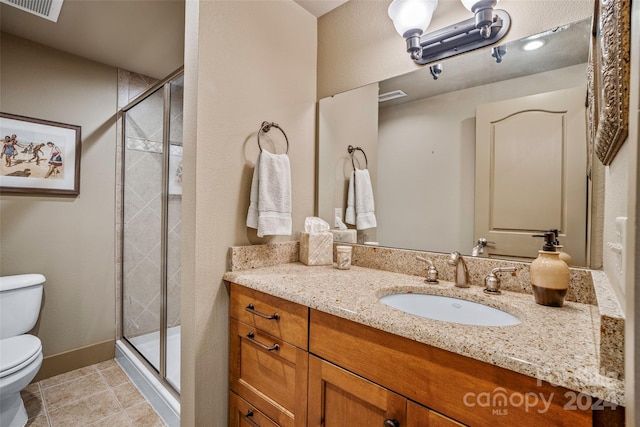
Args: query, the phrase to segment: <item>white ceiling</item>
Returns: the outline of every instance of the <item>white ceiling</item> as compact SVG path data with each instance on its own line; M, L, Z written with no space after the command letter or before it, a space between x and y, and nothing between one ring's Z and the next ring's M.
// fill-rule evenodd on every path
M184 49L184 0L65 0L57 24L5 4L0 4L0 28L5 32L70 53L118 68L136 72L159 79L163 78L183 65ZM315 16L320 16L348 0L294 0Z
M348 1L349 0L293 0L300 5L308 11L314 16L319 17Z

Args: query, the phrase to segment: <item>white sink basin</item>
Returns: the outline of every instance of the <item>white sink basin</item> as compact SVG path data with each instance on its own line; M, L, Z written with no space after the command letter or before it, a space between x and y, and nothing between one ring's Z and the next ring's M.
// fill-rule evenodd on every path
M478 303L456 298L435 295L408 293L401 293L381 297L380 301L392 307L408 313L430 319L468 325L485 326L512 326L521 323L518 318L510 314L495 308Z

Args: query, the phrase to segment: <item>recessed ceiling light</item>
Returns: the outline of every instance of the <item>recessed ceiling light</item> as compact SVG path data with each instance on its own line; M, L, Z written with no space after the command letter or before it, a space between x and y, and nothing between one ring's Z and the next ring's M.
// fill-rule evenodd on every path
M538 49L542 47L545 43L543 40L532 40L523 45L522 49L526 51L530 51Z

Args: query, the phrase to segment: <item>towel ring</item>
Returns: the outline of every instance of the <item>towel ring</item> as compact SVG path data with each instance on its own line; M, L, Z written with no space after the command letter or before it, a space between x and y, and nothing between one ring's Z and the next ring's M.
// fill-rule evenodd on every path
M262 153L263 149L261 146L260 141L260 133L262 132L266 133L270 131L272 127L274 127L280 130L284 136L286 141L287 147L285 154L288 154L289 144L287 136L283 129L277 124L273 122L271 122L264 121L261 125L259 130L257 134L258 144L259 148Z
M351 154L352 165L354 170L356 169L354 161L354 152L358 150L362 152L365 159L365 169L368 169L368 160L366 154L362 148L358 147L354 147L350 144L348 147L348 153Z

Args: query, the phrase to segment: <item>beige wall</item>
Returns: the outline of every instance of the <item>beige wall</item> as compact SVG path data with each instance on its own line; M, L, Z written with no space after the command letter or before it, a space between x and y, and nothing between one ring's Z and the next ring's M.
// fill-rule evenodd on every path
M318 97L321 98L408 72L419 67L412 62L405 50L405 41L395 32L392 21L388 18L387 10L390 0L351 0L318 19ZM500 8L506 10L512 18L512 26L504 41L514 40L570 22L578 21L592 15L594 2L578 0L548 1L544 0L504 0L499 3ZM470 13L464 8L459 0L440 0L428 31L432 31L470 17Z
M296 240L306 217L314 214L316 38L316 19L292 1L203 1L186 3L185 114L185 142L183 202L182 351L181 416L183 425L225 425L228 409L228 293L221 279L227 268L228 246L258 242ZM253 165L258 153L256 132L264 119L281 125L289 136L292 173L293 236L259 239L245 227Z
M0 196L0 274L43 273L47 278L42 313L35 333L42 339L44 355L49 356L114 339L115 333L114 258L114 232L115 148L116 143L115 120L117 88L117 70L113 68L55 50L3 33L1 43L0 111L82 126L82 145L80 195L76 197L5 195Z

